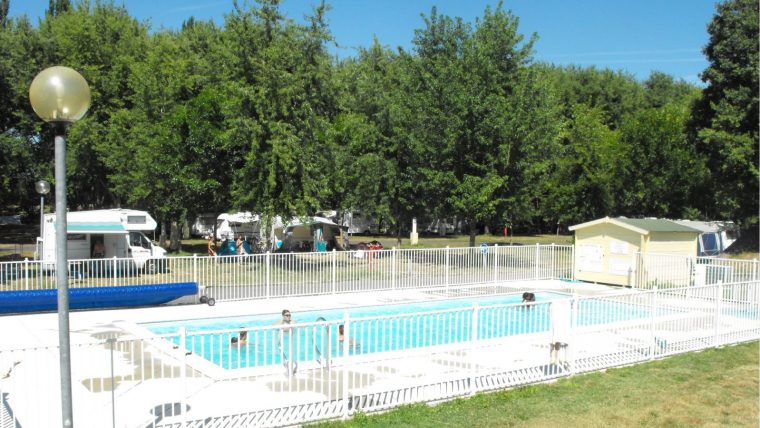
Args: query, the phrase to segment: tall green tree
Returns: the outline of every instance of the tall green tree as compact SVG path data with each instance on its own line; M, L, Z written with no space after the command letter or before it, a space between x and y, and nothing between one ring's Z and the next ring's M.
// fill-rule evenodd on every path
M563 132L563 143L557 154L552 156L553 162L550 175L541 185L547 187L544 191L545 197L540 201L541 211L548 219L553 219L562 224L573 224L612 214L615 210L619 160L622 154L619 139L619 131L610 129L607 125L604 112L599 108L593 108L583 103L573 105L571 116Z
M693 111L695 130L698 150L705 158L710 174L706 187L705 209L710 216L736 220L744 224L757 223L759 207L758 202L758 94L759 90L758 79L758 22L760 14L758 2L753 0L728 0L716 6L716 14L708 26L710 39L704 51L710 64L700 77L707 85L703 91L702 98Z
M512 204L523 191L531 162L525 162L545 144L552 144L556 141L551 131L553 121L543 117L547 107L547 91L535 84L533 72L529 68L535 36L527 41L518 32L518 19L508 11L503 11L501 4L494 9L486 8L483 17L476 21L474 28L460 20L438 15L435 9L426 20L426 28L416 32L415 41L419 64L417 70L421 121L427 125L418 136L430 148L431 168L427 170L429 182L435 185L434 195L441 195L437 214L452 212L469 225L470 245L474 245L475 236L481 225L505 215L502 211L508 208L511 219L531 217L522 206Z
M615 181L621 186L617 194L617 214L635 217L685 218L696 212L696 208L689 205L693 194L699 187L695 185L704 179L704 171L697 159L695 148L688 140L685 129L689 111L689 104L683 103L641 110L629 116L621 129L620 137L622 153L617 171Z
M324 20L324 4L316 8L309 27L300 26L291 21L284 21L278 9L278 0L261 0L260 7L247 10L238 8L227 17L225 24L225 42L232 55L228 58L230 89L237 114L227 119L232 138L244 145L245 153L240 167L236 169L232 193L236 205L272 216L304 215L320 206L326 196L328 168L331 162L331 155L322 145L334 110L333 91L330 85L330 59L324 44L329 37Z

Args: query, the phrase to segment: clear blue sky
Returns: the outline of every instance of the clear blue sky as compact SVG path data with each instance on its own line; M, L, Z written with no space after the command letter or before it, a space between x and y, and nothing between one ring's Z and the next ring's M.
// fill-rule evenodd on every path
M520 19L519 32L527 36L535 32L539 37L535 50L535 59L560 65L573 64L627 71L643 81L653 71L660 71L699 85L698 74L706 68L707 62L701 51L709 39L705 28L715 12L715 0L512 0L504 2L504 9L510 10ZM356 47L369 46L376 35L383 45L393 48L400 46L410 50L415 29L423 28L422 14L429 15L432 6L437 6L439 13L473 22L482 15L486 5L497 6L497 0L329 0L332 9L327 16L330 29L340 47L332 51L341 57L352 55ZM177 28L190 16L203 20L212 19L221 25L224 14L232 10L232 0L115 0L115 4L125 4L131 15L141 21L149 21L152 29ZM48 6L48 0L10 0L10 16L27 14L35 24ZM317 4L318 0L283 0L281 10L289 17L299 21Z

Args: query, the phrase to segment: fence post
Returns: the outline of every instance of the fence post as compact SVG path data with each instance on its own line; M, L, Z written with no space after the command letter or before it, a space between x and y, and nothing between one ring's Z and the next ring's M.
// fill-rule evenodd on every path
M109 344L110 358L110 371L111 393L111 402L112 424L112 428L116 428L116 416L115 406L116 408L115 399L115 390L114 365L114 346L116 339L114 338L108 338L107 343Z
M537 242L536 244L535 255L535 280L538 280L540 275L540 267L539 269L540 261L540 246Z
M337 267L336 259L337 255L336 250L335 248L332 249L331 260L331 293L334 294L336 293L336 265Z
M494 253L493 251L494 257L494 263L493 280L494 284L498 283L498 244L494 244Z
M656 324L655 320L657 315L658 309L658 287L654 286L652 291L652 295L650 325L650 348L649 352L650 358L652 361L655 357L656 348L657 344L656 331Z
M723 281L718 279L716 286L716 296L715 309L714 332L714 345L716 348L719 347L720 343L719 337L720 331L719 327L721 311L721 301L723 297Z
M396 277L397 261L397 257L396 246L392 247L392 270L391 274L392 288L395 292L397 286L396 281Z
M187 331L185 327L180 327L180 341L179 348L181 357L180 362L180 371L181 391L179 403L181 419L180 419L182 427L186 426L187 416L186 407L187 385L186 380L187 348L186 350Z
M112 277L113 283L111 284L115 286L117 281L117 258L115 255L112 259Z
M555 266L556 266L555 262L556 252L556 248L555 243L551 243L551 259L550 278L548 279L555 279Z
M24 261L24 288L25 290L29 290L28 268L28 258L25 258Z
M341 345L341 353L343 358L342 379L343 419L348 419L350 414L349 401L349 386L348 353L348 338L350 333L349 324L349 313L345 311L343 320L344 330L344 338L346 338ZM358 404L354 402L353 405L354 407Z
M450 249L449 245L447 245L445 251L445 288L446 296L450 295L449 294L449 284L450 286L449 280L450 258Z
M476 378L477 374L477 366L474 357L478 334L478 327L479 307L476 302L473 306L471 325L471 337L470 341L471 345L470 350L473 355L470 360L470 395L475 395L477 392Z
M197 286L198 291L196 297L196 304L198 301L198 299L201 293L201 289L197 273L197 254L193 254L193 282L195 282L198 287Z
M271 252L267 250L266 257L266 297L268 300L271 296Z
M574 243L571 247L571 255L570 253L571 259L571 273L570 275L572 280L574 281L576 280L575 273L575 249L576 245Z
M569 366L568 370L570 376L574 375L576 371L576 367L575 354L574 350L577 345L576 336L576 331L578 323L579 297L576 290L574 290L572 303L570 327L570 343L566 349L567 359Z

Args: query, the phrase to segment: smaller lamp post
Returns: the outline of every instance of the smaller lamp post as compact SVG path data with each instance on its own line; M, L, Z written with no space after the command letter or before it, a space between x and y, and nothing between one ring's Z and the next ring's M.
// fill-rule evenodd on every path
M39 235L41 239L43 237L44 229L44 199L45 195L49 193L50 189L50 183L44 180L40 180L35 183L35 188L37 193L40 194L41 201L40 202L40 230Z

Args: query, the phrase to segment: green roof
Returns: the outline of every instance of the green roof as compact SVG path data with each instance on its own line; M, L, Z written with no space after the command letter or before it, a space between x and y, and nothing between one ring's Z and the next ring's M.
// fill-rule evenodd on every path
M701 233L699 230L683 225L677 223L673 221L664 219L634 219L622 217L618 217L613 219L631 226L646 230L650 232L682 232Z

